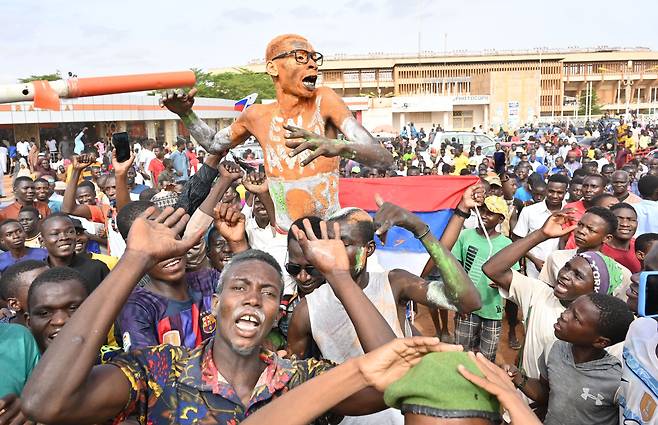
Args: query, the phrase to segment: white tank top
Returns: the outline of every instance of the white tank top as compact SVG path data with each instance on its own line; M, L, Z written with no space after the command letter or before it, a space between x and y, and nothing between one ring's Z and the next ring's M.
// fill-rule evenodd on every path
M330 285L326 284L321 286L306 297L310 322L313 338L325 359L338 363L342 363L347 360L364 354L353 325L343 306L334 294ZM369 283L363 291L389 325L397 337L405 337L399 322L397 311L397 306L388 278L388 271L376 273L369 273ZM404 425L404 418L398 409L388 409L376 414L344 418L340 425Z

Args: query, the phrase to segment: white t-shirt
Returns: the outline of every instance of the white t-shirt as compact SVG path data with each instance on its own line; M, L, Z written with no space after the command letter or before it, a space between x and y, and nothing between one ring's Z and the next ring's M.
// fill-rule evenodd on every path
M541 228L551 214L546 204L546 200L541 202L528 206L522 209L519 215L517 223L512 232L519 237L525 237L532 232ZM529 253L545 261L550 253L558 249L559 238L553 238L545 241L532 248ZM528 276L535 278L539 277L539 272L532 261L526 260L526 268Z
M50 139L52 140L47 140L46 143L48 147L50 152L57 152L57 143L55 139Z
M19 155L24 156L22 157L27 157L29 153L30 146L29 142L25 141L22 141L17 143L16 147Z
M631 324L624 343L623 358L622 364L623 368L619 400L620 408L620 424L658 424L658 359L656 355L656 348L658 344L658 322L651 318L638 318Z
M526 333L522 356L522 367L530 378L540 379L540 356L547 356L556 339L553 326L562 312L566 309L554 295L552 288L539 280L525 276L512 269L513 276L509 291L498 289L501 296L512 301L518 305L522 315ZM542 360L546 362L546 357Z

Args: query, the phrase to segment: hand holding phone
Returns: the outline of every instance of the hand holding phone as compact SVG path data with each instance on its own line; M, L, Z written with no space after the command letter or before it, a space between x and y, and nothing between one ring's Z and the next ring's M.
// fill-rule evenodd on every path
M130 149L130 141L129 136L127 132L121 132L117 133L113 133L112 140L116 150L116 158L118 162L124 162L129 159L131 154Z

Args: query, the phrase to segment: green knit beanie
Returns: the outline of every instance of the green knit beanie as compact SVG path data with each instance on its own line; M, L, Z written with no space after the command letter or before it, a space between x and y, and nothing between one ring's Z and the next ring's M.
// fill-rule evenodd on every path
M403 413L409 413L427 416L445 418L485 418L497 423L500 419L500 413L499 404L496 397L465 379L457 370L457 366L461 364L468 370L479 376L484 376L466 352L442 352L428 354L415 366L400 379L388 387L384 395L384 401L388 406L400 409Z

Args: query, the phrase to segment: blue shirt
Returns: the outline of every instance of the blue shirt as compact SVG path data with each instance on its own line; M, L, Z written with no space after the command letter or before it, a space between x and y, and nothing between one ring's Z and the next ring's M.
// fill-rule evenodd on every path
M83 152L84 148L84 144L82 140L82 136L84 135L84 131L81 131L76 137L75 139L74 152L76 155L80 155Z
M532 200L532 196L530 192L522 186L519 186L514 195L514 199L515 198L523 202L527 202Z
M5 252L0 255L0 273L3 273L9 267L21 261L30 260L44 261L48 258L48 253L46 249L40 248L27 248L27 252L25 256L17 259L12 256L11 252Z
M189 176L189 160L184 152L175 151L170 155L170 159L174 168L178 172L182 175L175 175L175 181L188 180Z

